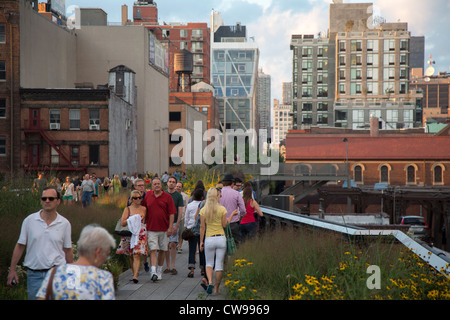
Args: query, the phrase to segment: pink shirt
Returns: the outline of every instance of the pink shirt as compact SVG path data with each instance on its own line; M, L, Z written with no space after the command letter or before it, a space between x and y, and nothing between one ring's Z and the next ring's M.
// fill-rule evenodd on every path
M222 187L221 194L220 204L227 209L227 220L234 210L238 208L239 214L234 216L230 223L239 222L240 218L245 215L246 209L242 197L239 192L233 189L230 186Z

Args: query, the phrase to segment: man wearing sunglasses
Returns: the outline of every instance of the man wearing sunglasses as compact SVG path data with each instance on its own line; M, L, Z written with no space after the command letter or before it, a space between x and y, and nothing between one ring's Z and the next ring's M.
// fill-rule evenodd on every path
M55 188L47 187L42 190L41 202L42 210L34 213L25 218L23 222L19 238L12 255L10 269L7 280L7 285L11 286L20 281L16 272L16 267L26 248L25 258L23 264L27 269L27 282L28 300L36 300L36 295L45 277L48 270L55 266L73 262L73 257L71 235L71 226L69 221L57 212L57 208L61 202L59 194Z

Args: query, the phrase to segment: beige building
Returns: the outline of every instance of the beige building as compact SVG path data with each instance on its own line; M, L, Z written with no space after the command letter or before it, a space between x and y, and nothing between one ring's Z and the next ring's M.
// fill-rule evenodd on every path
M288 130L293 129L293 118L291 114L293 109L292 105L282 104L279 103L280 100L274 99L273 104L273 115L272 117L273 121L272 144L272 148L276 149L280 149L280 145L283 140L285 140Z
M77 37L77 81L101 84L104 80L108 70L120 64L125 65L136 72L135 76L137 89L137 107L138 111L137 120L138 139L137 143L138 153L138 163L137 168L139 172L150 171L158 174L169 170L169 148L168 144L169 136L169 79L165 71L150 62L149 51L150 42L156 41L149 30L144 26L83 26L76 31Z

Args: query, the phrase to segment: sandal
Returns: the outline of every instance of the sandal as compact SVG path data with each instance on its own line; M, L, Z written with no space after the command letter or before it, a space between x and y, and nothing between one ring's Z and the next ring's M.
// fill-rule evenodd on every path
M166 268L163 272L164 274L168 274L172 273L172 270L171 270L167 268L167 270Z
M189 278L193 278L194 276L194 270L191 270L188 275Z
M175 268L171 270L171 274L174 275L176 275L178 273L176 269Z
M206 291L208 294L212 294L213 289L213 285L211 284L209 284Z

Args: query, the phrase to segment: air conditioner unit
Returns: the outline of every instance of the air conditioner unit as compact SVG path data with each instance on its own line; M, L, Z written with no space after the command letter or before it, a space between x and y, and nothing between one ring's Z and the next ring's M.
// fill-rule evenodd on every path
M90 124L89 129L92 130L100 130L100 128L98 124Z
M50 123L50 130L59 130L60 128L60 124L58 123Z

